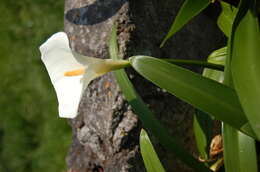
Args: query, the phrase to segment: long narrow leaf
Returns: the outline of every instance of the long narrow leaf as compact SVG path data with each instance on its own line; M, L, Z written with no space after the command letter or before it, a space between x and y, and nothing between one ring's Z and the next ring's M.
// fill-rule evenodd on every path
M157 155L149 138L148 135L144 129L142 129L140 135L140 148L143 160L144 160L144 163L147 170L147 172L165 172L165 171Z
M200 158L204 160L208 160L209 156L208 158L209 145L212 137L213 130L212 132L213 126L213 122L211 117L207 114L199 110L195 110L195 112L193 122L193 129L196 143L198 151L200 155Z
M244 114L238 101L238 99L234 90L217 82L210 79L205 78L200 75L185 69L158 59L146 56L135 56L130 59L131 64L137 72L160 87L165 89L169 92L199 109L214 116L217 119L224 121L250 135L255 136L252 132L248 130L244 130L243 126L247 124L247 120Z
M259 52L260 46L260 39L259 24L257 16L255 9L256 3L252 0L247 0L244 4L249 7L243 18L242 17L234 31L233 37L232 54L232 60L231 64L232 70L232 75L234 83L234 86L238 94L240 102L249 121L256 135L260 140L260 113L259 109L260 95L260 56Z
M168 33L162 42L160 46L161 47L164 45L167 40L171 37L178 31L188 22L195 16L198 14L210 4L210 0L185 0L185 1L177 15Z
M256 156L255 143L254 139L245 135L227 124L223 123L223 127L222 131L223 135L224 157L225 168L226 172L231 172L235 171L244 172L250 171L251 172L257 172L257 160ZM231 35L228 44L228 52L227 57L224 83L232 87L234 86L233 79L231 72L234 69L231 69L232 59L233 61L232 55L234 43L234 34L236 29L239 25L240 20L244 17L247 6L246 2L242 0L242 2L233 25Z
M207 172L212 171L199 162L192 156L178 143L178 139L171 136L168 132L160 123L155 117L153 113L149 109L140 97L136 92L132 84L127 75L123 69L114 72L118 83L126 99L132 107L134 111L141 121L145 128L147 128L158 140L163 146L174 154L182 161L192 168L196 171ZM119 59L117 50L116 31L115 25L114 26L109 44L110 55L112 59Z

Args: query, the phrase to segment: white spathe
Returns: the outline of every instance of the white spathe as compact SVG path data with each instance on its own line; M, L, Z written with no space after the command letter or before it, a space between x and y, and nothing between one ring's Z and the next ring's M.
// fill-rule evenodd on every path
M76 117L80 100L83 92L91 80L108 72L114 70L121 68L126 66L130 62L121 60L115 61L108 59L105 60L81 55L71 50L69 46L69 41L66 33L62 32L58 32L50 37L47 41L40 46L41 58L44 63L56 92L59 104L59 116L66 118L72 118ZM78 73L71 75L66 75L67 72L76 73L72 71L79 71L84 71L78 74Z

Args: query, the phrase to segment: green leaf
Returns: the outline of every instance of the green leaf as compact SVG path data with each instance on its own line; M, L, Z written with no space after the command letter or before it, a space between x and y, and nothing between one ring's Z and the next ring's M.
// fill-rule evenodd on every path
M178 31L195 16L198 14L210 4L210 0L185 0L185 1L177 15L168 33L162 42L160 46L161 47L164 45L167 40L171 37Z
M209 157L208 156L209 146L212 136L213 122L210 116L207 114L199 110L196 110L194 115L193 124L193 128L196 144L198 151L200 155L200 158L204 160L208 160Z
M199 162L192 156L178 143L178 139L171 136L168 132L160 123L155 117L153 113L149 109L140 97L136 92L132 84L127 75L123 69L114 71L115 76L123 94L128 102L131 106L136 114L142 122L143 126L151 132L165 148L172 152L173 154L190 167L197 171L206 172L210 172L210 170L201 163ZM111 38L109 42L109 47L111 58L115 60L119 58L117 54L118 53L117 49L116 34L116 26L114 26L112 30L112 34Z
M177 66L173 64L168 63L162 60L146 56L133 56L130 60L132 66L136 71L147 79L151 81L155 84L173 94L179 98L189 103L195 107L213 116L217 119L221 120L253 136L254 134L249 131L245 131L242 127L248 122L242 110L236 94L233 89L230 88L217 82L185 69Z
M222 131L223 133L224 158L225 168L226 172L234 172L232 171L246 172L248 171L257 172L257 161L256 156L255 143L254 139L247 136L241 133L237 130L227 124L224 123ZM240 20L243 18L246 13L247 5L246 1L241 1L241 4L233 25L231 35L228 44L228 52L225 71L225 76L224 83L232 87L234 86L233 79L231 75L231 70L232 72L231 65L233 60L232 56L234 40L234 34L236 30L239 25ZM247 124L247 127L251 128L249 124Z
M219 49L211 53L208 58L208 62L211 63L221 65L225 65L225 61L227 54L227 47L225 47L220 49ZM206 67L203 72L203 76L207 77L208 78L212 79L221 83L223 82L224 77L224 73L220 71L208 69Z
M223 126L223 131L222 131L224 139L224 149L225 147L224 154L225 166L226 172L234 172L232 171L246 172L248 171L257 172L256 157L255 147L255 143L254 139L250 137L245 135L237 130L224 123ZM208 60L212 63L220 64L224 64L225 60L227 56L227 48L225 47L214 52L209 56ZM219 71L209 70L208 71L211 72L209 76L210 78L222 83L224 78L224 73ZM207 74L205 70L204 71L203 75Z
M213 131L213 122L211 117L207 114L199 110L196 110L194 115L193 124L194 133L197 147L199 152L202 159L207 160L208 158L208 153ZM223 65L224 65L225 60L227 53L226 54L227 48L225 47L220 49L216 50L210 54L208 58L208 62L212 64ZM222 82L224 78L224 73L220 71L205 68L203 71L203 76L214 80L220 82Z
M222 9L222 11L219 17L218 18L217 23L219 27L226 36L229 37L232 29L232 25L235 18L237 12L237 8L223 1L220 1Z
M247 171L254 172L258 172L258 166L256 150L255 140L252 138L238 131L237 130L238 134L239 145L240 161L239 159L240 167L240 172L249 172Z
M165 171L157 155L149 138L145 130L143 129L142 128L140 135L140 148L142 156L147 172L165 172Z
M239 14L241 9L244 15L240 15L237 21L237 25L234 29L233 36L233 40L231 50L232 54L231 55L232 59L231 64L234 87L237 92L240 101L244 111L254 131L257 136L258 140L260 139L260 113L259 109L260 95L260 56L259 52L260 46L260 39L259 24L257 16L255 9L256 4L253 0L241 1L241 6L239 10Z
M218 49L214 51L209 55L208 60L209 63L217 64L221 65L225 65L225 61L227 54L227 47L223 47L223 48Z
M226 124L223 127L223 131L224 151L225 171L228 172L235 172L233 171L240 172L257 172L257 161L255 144L255 140L252 138L242 133Z

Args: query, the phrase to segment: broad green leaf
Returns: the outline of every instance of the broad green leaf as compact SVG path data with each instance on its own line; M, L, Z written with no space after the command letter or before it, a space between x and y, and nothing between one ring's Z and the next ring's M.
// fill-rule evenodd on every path
M246 0L241 0L240 2L239 9L237 13L234 21L232 27L231 35L228 43L229 44L228 49L228 56L230 56L231 57L227 58L227 62L231 63L232 58L233 54L233 50L235 34L238 26L240 25L241 21L244 17L248 11L249 7L250 9L250 3L251 5L254 0L244 1ZM231 65L230 63L229 65Z
M142 156L147 172L165 172L165 171L157 155L149 138L148 135L144 129L142 129L140 135L140 148Z
M240 172L239 169L240 164L239 161L239 150L237 134L238 136L238 130L235 129L227 124L224 124L222 129L223 137L224 155L224 163L226 172Z
M260 112L259 108L260 96L260 56L259 52L260 46L260 39L259 24L255 9L256 5L253 0L248 0L246 1L242 1L241 8L244 12L244 16L239 18L239 21L237 21L237 25L234 29L232 47L231 46L232 52L231 56L232 58L231 65L232 75L234 83L234 87L237 92L240 101L244 111L258 139L260 139ZM239 12L240 13L240 8Z
M237 12L237 8L223 1L220 1L222 9L222 11L219 17L218 18L217 23L219 27L226 36L229 37L232 29L232 25L235 18Z
M238 131L239 150L239 154L240 154L239 158L240 172L249 172L247 171L254 172L258 172L258 166L256 150L255 140L252 138Z
M228 172L257 172L257 161L255 144L255 140L252 138L242 133L226 124L224 124L223 127L223 131L224 151L224 157L225 171Z
M256 156L255 143L254 139L247 136L225 123L223 123L223 127L222 131L223 135L224 157L225 168L226 172L231 172L235 171L242 172L252 171L253 172L257 172L257 161ZM226 63L225 74L224 84L226 84L232 87L234 86L233 79L231 75L231 70L232 72L231 66L233 58L232 57L234 38L234 34L236 29L239 24L240 20L243 19L247 7L243 7L246 5L245 1L242 1L240 7L233 25L231 35L228 44L228 51ZM249 124L246 126L251 128Z
M201 163L199 162L192 156L178 143L178 139L171 136L168 132L160 123L155 117L153 113L149 109L140 97L136 92L132 84L127 75L123 69L114 72L115 76L123 94L128 102L131 106L136 114L142 122L143 126L151 132L158 140L163 146L175 155L182 161L190 167L197 171L206 172L210 172L210 170ZM112 35L109 43L109 47L110 55L112 59L120 59L118 56L118 48L116 38L116 27L114 26L112 30Z
M185 69L177 66L173 64L168 63L162 60L146 56L133 56L130 60L132 66L136 71L147 79L151 81L155 84L173 94L179 98L189 103L195 107L213 116L217 119L221 120L253 136L254 134L250 131L244 131L243 125L247 124L247 120L242 110L240 105L236 94L233 89L230 88L217 82Z
M162 42L160 46L161 47L164 45L167 40L171 37L178 31L195 16L198 14L210 4L210 0L185 0L185 1L177 15L168 33Z

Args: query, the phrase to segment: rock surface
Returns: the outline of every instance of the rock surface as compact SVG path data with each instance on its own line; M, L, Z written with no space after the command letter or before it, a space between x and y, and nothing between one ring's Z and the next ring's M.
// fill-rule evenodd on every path
M125 58L134 55L148 55L156 57L169 58L180 58L191 59L206 58L209 53L213 50L219 48L223 45L224 38L218 29L210 14L215 7L210 9L198 16L193 20L161 49L158 46L167 32L182 2L179 0L166 0L162 1L156 0L145 1L141 0L137 1L131 0L65 0L65 32L69 34L71 48L78 52L90 56L102 58L108 58L107 43L113 23L118 23L118 39L120 48L120 52ZM77 172L141 172L145 170L140 153L138 144L139 132L142 126L136 115L132 112L131 108L124 99L112 73L110 73L93 81L86 90L80 105L78 117L70 121L73 132L73 142L67 157L67 162L69 170ZM192 118L193 110L190 106L155 86L138 75L129 68L128 73L133 83L143 99L157 116L157 117L169 130L171 134L179 137L186 149L196 156L195 143L192 131ZM167 171L192 171L164 149L160 145L156 139L151 136L153 142L156 147L160 158Z

